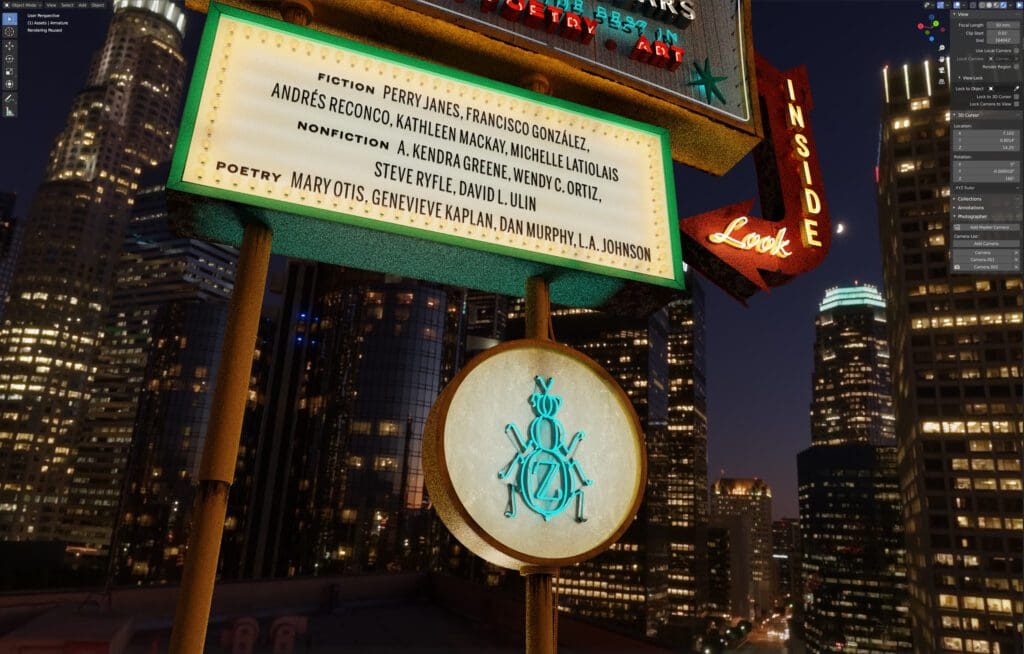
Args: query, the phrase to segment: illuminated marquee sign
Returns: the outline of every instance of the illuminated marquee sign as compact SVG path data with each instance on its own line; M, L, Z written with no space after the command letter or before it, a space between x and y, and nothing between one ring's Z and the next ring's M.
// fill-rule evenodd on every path
M530 39L589 66L633 79L650 90L691 105L695 105L745 121L750 120L750 105L745 82L745 49L742 37L742 7L737 0L710 0L697 5L689 0L655 1L647 0L482 0L470 2L455 0L415 0L406 4L447 12L454 18L470 20L482 30L493 31L505 37ZM710 88L701 83L701 65L706 61L711 72L718 71L720 79ZM730 26L729 38L724 38L716 21L723 21Z
M744 6L737 0L704 0L698 4L689 0L432 0L406 0L403 4L448 16L453 20L468 20L478 29L529 47L541 46L595 70L612 74L668 99L745 122L751 121L751 106L746 77L746 46L744 42Z
M757 59L758 89L766 115L766 141L755 149L761 203L765 218L750 216L752 200L681 220L687 260L738 299L744 300L755 292L784 284L797 275L811 270L823 260L830 246L831 230L821 173L810 124L810 111L813 107L805 67L800 67L782 73L758 55Z
M752 94L752 47L749 0L459 0L294 0L293 5L308 5L312 15L311 28L436 62L498 81L520 86L539 75L547 79L554 96L632 119L665 127L671 135L670 147L674 160L716 174L724 174L762 139L759 108ZM259 0L232 0L254 12L276 14L278 7ZM209 0L186 0L188 8L206 12Z
M521 293L526 277L548 268L525 268L515 259L562 269L555 283L576 287L575 300L592 305L609 293L609 285L584 281L598 275L682 288L682 275L667 136L663 130L343 40L227 7L211 11L169 182L171 188L270 210L258 214L273 227L275 252L511 294ZM233 240L200 220L194 231L211 239ZM483 259L463 254L467 249L480 252ZM454 246L442 251L430 244ZM592 275L573 277L572 270Z
M645 485L646 463L643 434L629 398L598 364L575 350L550 341L528 339L504 343L476 356L441 394L430 413L424 432L423 451L427 489L439 516L454 535L473 552L496 565L519 570L535 566L561 567L594 557L619 538L636 515Z

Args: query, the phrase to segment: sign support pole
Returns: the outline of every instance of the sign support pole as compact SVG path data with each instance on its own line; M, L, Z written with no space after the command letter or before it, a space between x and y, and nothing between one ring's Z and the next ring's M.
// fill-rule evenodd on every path
M251 373L251 368L271 250L272 235L268 228L259 223L248 223L245 228L237 266L235 285L229 306L226 329L215 387L209 424L200 467L198 493L193 511L192 523L182 580L179 590L169 650L173 654L201 654L204 650L230 485L233 480Z
M553 571L549 569L524 570L526 590L525 620L526 624L526 654L554 654L557 648L555 639L553 595Z
M526 654L553 654L557 649L555 630L555 619L553 597L553 576L556 570L548 568L524 569L526 599L525 608ZM532 339L550 340L551 328L550 295L547 281L542 276L534 276L527 280L526 287L525 336Z
M236 271L235 284L230 302L208 429L200 465L198 493L193 512L193 521L169 646L169 654L200 654L204 651L230 487L233 482L263 299L271 252L272 232L266 225L250 220L245 225ZM287 0L282 5L283 18L289 23L308 25L312 17L312 7L307 0Z
M525 333L526 338L550 340L551 327L549 286L544 278L539 276L534 276L527 279L526 288Z

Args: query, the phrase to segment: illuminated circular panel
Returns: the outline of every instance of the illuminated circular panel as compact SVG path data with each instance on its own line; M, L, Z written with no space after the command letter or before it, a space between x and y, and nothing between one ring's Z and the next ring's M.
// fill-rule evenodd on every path
M520 570L531 567L559 567L595 557L621 536L637 512L645 484L646 464L642 431L630 401L607 372L590 359L568 347L548 341L528 339L500 345L476 357L443 392L430 413L424 436L424 464L429 495L444 523L462 543L479 556L502 567Z

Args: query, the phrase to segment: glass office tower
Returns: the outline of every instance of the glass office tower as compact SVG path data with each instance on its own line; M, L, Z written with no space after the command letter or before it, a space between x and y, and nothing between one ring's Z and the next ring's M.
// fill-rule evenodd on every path
M949 211L950 113L948 84L938 84L936 63L927 62L882 70L881 138L878 177L878 200L892 366L901 488L909 564L908 577L914 646L920 651L984 652L998 654L1021 651L1024 512L1022 508L1021 449L1024 400L1022 393L1022 284L1020 276L951 274L949 258Z
M753 618L769 612L773 606L772 595L773 582L772 549L772 520L771 489L762 479L719 478L711 487L710 506L712 520L733 517L741 517L748 521L747 556L749 563L749 578L746 582L746 590ZM734 578L733 584L743 584L745 580Z
M201 451L209 405L206 395L212 391L228 301L233 287L236 252L230 248L176 235L170 227L165 192L166 166L146 176L143 187L135 197L115 276L115 288L100 337L91 401L75 445L76 463L62 520L61 537L76 554L105 561L118 515L134 504L123 499L130 451L140 452L166 439L164 447L177 451L190 443L193 451ZM179 475L179 466L161 464L140 467L135 461L137 481L154 493L165 477ZM146 415L167 413L159 405L179 392L191 393L191 399L154 422ZM179 356L164 369L155 363L173 350ZM166 435L175 431L174 421L181 421L180 439Z
M861 442L891 446L895 444L894 421L888 345L884 301L875 286L863 285L828 289L820 306L816 322L815 361L812 406L812 444L831 444Z
M115 271L132 200L142 173L170 157L187 64L181 52L185 19L183 9L167 0L117 0L106 39L95 55L82 91L74 99L65 126L53 143L44 180L32 200L0 333L0 480L0 540L52 540L62 537L61 518L77 463L75 448L96 373L99 333L111 300Z

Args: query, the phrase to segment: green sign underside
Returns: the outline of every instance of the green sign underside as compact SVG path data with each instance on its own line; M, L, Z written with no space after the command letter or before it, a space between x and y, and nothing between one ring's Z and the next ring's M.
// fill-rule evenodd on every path
M316 260L350 267L471 288L518 297L524 295L526 278L539 275L549 280L552 302L571 306L597 307L609 300L624 284L625 280L438 242L340 223L333 223L288 212L231 204L200 201L192 206L192 226L198 236L238 247L241 243L246 221L258 221L273 231L273 252L285 256ZM191 184L182 184L182 190L191 191Z
M277 254L444 283L515 296L522 295L527 277L541 275L550 281L552 302L590 308L609 300L629 280L682 289L684 282L668 131L664 129L419 60L212 2L196 60L167 186L171 189L230 202L193 202L190 229L196 236L237 246L241 244L244 222L255 220L272 229L273 237L272 251ZM270 29L483 87L660 136L661 141L674 279L662 278L518 249L286 202L263 196L221 189L182 181L211 58L217 27L221 14Z

